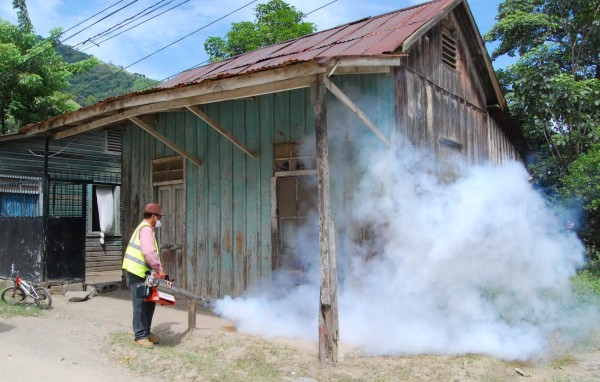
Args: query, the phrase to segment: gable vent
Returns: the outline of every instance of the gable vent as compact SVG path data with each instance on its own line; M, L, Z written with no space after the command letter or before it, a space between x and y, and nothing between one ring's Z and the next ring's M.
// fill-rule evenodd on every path
M445 65L453 70L457 69L458 56L457 51L457 43L456 32L445 28L442 32L442 60Z
M106 151L109 153L116 153L120 154L122 150L122 135L120 131L114 131L106 130Z

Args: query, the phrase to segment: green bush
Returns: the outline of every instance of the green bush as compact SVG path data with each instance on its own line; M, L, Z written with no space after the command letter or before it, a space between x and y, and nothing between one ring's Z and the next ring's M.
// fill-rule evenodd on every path
M600 274L593 272L589 269L582 269L577 275L573 277L573 290L575 294L584 297L592 295L596 297L600 297ZM599 266L598 264L594 265L595 269Z

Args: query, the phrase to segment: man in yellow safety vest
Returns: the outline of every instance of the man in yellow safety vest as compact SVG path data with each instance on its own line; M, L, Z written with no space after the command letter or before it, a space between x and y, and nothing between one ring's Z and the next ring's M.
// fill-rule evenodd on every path
M131 293L133 308L133 323L134 339L137 344L144 347L151 347L160 341L160 337L151 333L151 325L156 305L156 302L149 302L144 300L145 281L146 275L153 269L161 278L164 274L159 256L160 251L155 236L155 228L161 227L161 219L164 214L160 206L154 203L149 203L144 208L142 221L135 230L132 235L124 256L122 267L126 272L127 280Z

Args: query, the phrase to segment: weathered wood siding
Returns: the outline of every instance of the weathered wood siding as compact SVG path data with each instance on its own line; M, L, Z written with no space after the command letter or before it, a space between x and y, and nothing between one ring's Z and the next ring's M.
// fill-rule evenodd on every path
M311 127L307 125L310 101L308 93L303 90L266 95L250 99L215 103L202 106L203 111L252 150L258 153L258 159L251 158L190 112L159 113L154 122L158 131L203 161L202 167L186 161L186 221L170 221L184 227L186 235L185 261L187 289L213 296L240 293L251 283L271 273L270 184L273 173L273 143L303 138ZM133 125L124 136L123 153L123 193L124 217L123 234L128 237L141 218L140 208L152 200L152 186L150 182L151 160L179 155L173 150Z
M186 221L171 220L171 224L181 225L186 231L185 266L186 280L179 282L195 292L213 296L238 295L251 284L272 273L271 209L271 180L274 175L273 162L273 144L301 140L309 136L314 142L314 117L309 89L300 89L245 99L202 105L204 112L258 155L258 159L251 158L190 112L184 111L161 113L146 122L154 125L159 132L202 161L202 167L186 161ZM151 160L179 155L177 153L133 124L124 134L122 172L123 236L128 238L141 219L141 208L152 199ZM355 97L355 101L361 106L361 99L369 99L370 107L364 111L389 135L393 130L392 75L354 75L333 79L351 97L360 93L369 97ZM329 94L328 101L332 109L338 109L345 117L333 112L328 113L328 126L344 135L345 121L356 117ZM343 195L344 189L339 183L332 186L332 193ZM338 202L342 197L331 197Z
M106 236L104 245L100 245L99 238L87 235L85 245L86 249L85 258L85 281L89 284L94 284L118 281L122 279L122 273L121 269L122 261L122 244L120 236Z
M397 126L400 132L416 145L430 147L441 161L453 153L447 151L457 151L470 165L488 161L499 164L506 158L520 160L518 153L495 120L489 117L484 89L460 27L454 14L450 14L448 21L456 27L458 59L458 66L456 70L450 68L442 62L441 41L442 22L434 27L412 46L409 53L396 73L397 113ZM453 150L442 142L456 143Z
M85 183L104 182L110 177L112 183L119 180L121 168L121 155L106 152L105 141L105 131L96 131L81 134L61 140L50 140L48 167L51 177L67 178L71 180L78 180ZM45 137L33 137L19 140L0 142L0 175L8 175L35 176L43 180L45 143ZM85 270L86 282L96 282L120 280L121 235L112 236L107 234L105 246L101 246L97 235L88 235L86 237L86 265Z

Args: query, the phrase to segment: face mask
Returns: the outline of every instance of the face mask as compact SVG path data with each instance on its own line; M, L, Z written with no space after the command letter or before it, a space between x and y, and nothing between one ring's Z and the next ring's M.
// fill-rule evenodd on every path
M161 222L162 221L157 219L155 226L155 228L160 228L162 226Z

